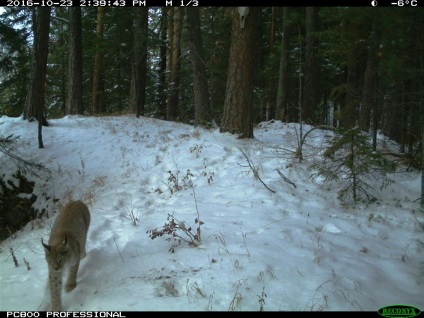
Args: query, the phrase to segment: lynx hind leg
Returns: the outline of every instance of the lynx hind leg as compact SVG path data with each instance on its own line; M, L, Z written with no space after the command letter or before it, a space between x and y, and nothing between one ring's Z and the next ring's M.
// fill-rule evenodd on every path
M52 311L61 311L62 309L61 298L62 276L62 272L60 271L49 270L49 283L51 299L51 303Z
M79 265L79 259L77 263L75 266L72 266L70 267L67 279L65 286L65 291L68 292L72 291L77 286L77 282L76 282Z

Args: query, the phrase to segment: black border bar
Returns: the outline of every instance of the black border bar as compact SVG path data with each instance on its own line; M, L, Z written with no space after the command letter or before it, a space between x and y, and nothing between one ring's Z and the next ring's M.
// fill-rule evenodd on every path
M0 0L0 6L13 6L17 7L44 6L58 7L62 6L97 7L151 7L155 6L164 7L176 7L197 6L201 7L210 6L228 7L243 6L252 6L245 0L226 0L223 6L223 1L213 0ZM337 1L331 0L324 0L320 1L314 0L261 0L256 2L255 1L253 6L257 6L265 7L270 6L285 7L305 7L309 6L316 7L393 7L404 8L411 7L411 8L424 6L424 0L341 0Z

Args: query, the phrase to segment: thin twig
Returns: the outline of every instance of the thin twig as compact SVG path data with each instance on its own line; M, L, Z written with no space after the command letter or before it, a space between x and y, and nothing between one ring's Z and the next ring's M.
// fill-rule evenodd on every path
M295 188L297 188L295 184L290 180L286 177L285 176L279 169L276 169L276 170L283 180L291 185Z
M125 263L120 251L116 242L115 238L113 236L113 239L115 243L115 245L117 249L123 263Z
M252 171L253 171L254 175L270 192L275 193L275 191L269 188L262 180L259 175L258 169L254 167L251 161L243 150L239 148L239 149L242 153L246 159L249 166Z
M197 237L197 239L200 243L201 239L201 230L200 228L203 223L200 219L200 213L199 213L197 201L195 192L194 187L192 184L192 188L195 204L196 208L197 218L194 222L198 224L197 229L197 233L196 231Z

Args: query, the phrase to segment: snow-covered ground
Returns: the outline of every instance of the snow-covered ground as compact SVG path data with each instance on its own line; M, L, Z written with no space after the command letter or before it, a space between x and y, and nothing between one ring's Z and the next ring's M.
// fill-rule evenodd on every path
M87 245L87 257L81 261L77 288L62 295L63 309L71 311L299 311L375 311L390 304L405 304L424 309L424 245L424 232L417 224L417 219L424 222L417 199L420 195L420 173L416 171L398 173L392 176L395 182L385 189L376 204L341 202L337 199L338 183L312 180L309 165L322 153L326 131L316 130L309 135L304 151L305 159L300 164L294 155L298 125L267 121L255 127L255 140L241 140L230 134L221 134L218 129L205 130L180 123L128 116L110 117L95 117L68 116L61 119L50 120L50 127L43 127L44 149L38 149L36 122L30 123L19 118L0 117L0 136L20 136L19 154L24 158L43 163L52 171L51 177L38 178L34 192L39 197L33 207L47 210L43 220L34 220L22 230L0 244L0 310L50 310L50 300L47 285L47 267L40 239L48 240L51 224L59 208L71 199L80 199L87 203L92 213ZM201 241L197 246L167 240L167 235L150 239L148 231L165 226L168 214L172 215L194 234L199 226L195 219L200 219ZM15 267L9 248L14 250L19 266ZM277 169L292 183L284 181ZM184 236L183 230L177 230L177 234ZM24 263L24 259L29 263L30 271ZM2 174L13 169L2 169Z

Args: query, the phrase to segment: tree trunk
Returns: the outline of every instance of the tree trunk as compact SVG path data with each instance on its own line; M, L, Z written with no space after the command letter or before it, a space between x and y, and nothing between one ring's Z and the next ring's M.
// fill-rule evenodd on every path
M81 7L70 7L69 10L70 23L69 38L69 67L68 90L68 96L66 106L66 114L83 114L83 98L82 75L82 36L81 13Z
M380 111L378 107L378 67L379 62L377 57L379 44L379 39L377 35L377 22L373 20L369 38L367 64L364 81L363 97L361 110L360 125L361 130L368 131L372 128L373 138L373 149L376 150L376 138L378 119Z
M166 119L166 109L167 105L166 100L166 94L165 90L166 84L166 76L167 60L166 62L167 52L166 44L167 36L167 13L168 7L162 7L161 10L160 35L161 39L159 47L160 56L159 59L159 66L158 77L159 81L158 86L158 94L157 107L158 117L162 119Z
M345 102L344 106L341 111L341 124L344 128L348 129L353 127L357 124L359 117L358 115L360 99L359 78L360 68L358 64L359 56L359 48L355 47L348 52L346 87L345 98Z
M276 16L275 11L276 11L276 7L272 6L274 7L271 7L271 18L270 43L270 49L271 51L274 47L275 31L275 20Z
M268 121L274 118L275 114L275 94L273 82L273 79L270 75L268 78L267 103L266 106L266 120ZM270 47L269 49L272 57L274 46L275 40L274 42L275 34L275 13L276 7L273 6L271 9L271 20L270 43Z
M305 122L316 124L318 121L318 117L316 113L318 102L318 69L316 53L317 51L317 41L316 36L318 21L318 7L306 7L306 47L305 49L304 88L302 112L303 112L302 117Z
M223 118L221 123L220 132L228 132L239 135L239 138L253 138L253 133L252 111L253 109L253 76L255 57L254 53L257 43L255 43L260 11L260 7L237 7L233 9L233 19L227 81Z
M131 110L135 112L137 118L144 115L144 111L146 95L147 58L147 47L148 25L148 9L144 7L135 8L134 48L133 62L130 95Z
M421 206L423 213L424 211L424 96L421 95ZM423 59L421 56L421 68L423 71L420 73L424 73L424 67ZM421 86L423 89L424 87L423 82ZM421 82L423 81L421 78Z
M38 121L38 138L39 148L44 148L42 138L42 125L47 126L49 125L45 117L45 93L46 75L47 67L48 47L50 23L50 19L51 7L36 7L33 17L35 19L34 24L34 42L32 66L32 73L28 89L26 103L26 109L24 113L24 119L36 118Z
M51 8L43 7L34 8L33 17L33 22L34 40L32 60L32 67L27 94L23 119L29 119L36 118L43 126L48 126L48 123L45 117L45 107L44 102L47 64L49 32L50 24L50 16Z
M102 55L101 50L99 45L103 38L103 19L105 7L98 7L97 16L97 26L96 30L97 36L96 42L97 41L93 73L92 99L92 114L94 115L99 113L103 111L102 95L103 95L102 75L101 77L102 70Z
M424 90L424 56L422 53L419 58L420 64L420 79L418 85L421 91L420 102L421 124L421 184L421 211L424 212L424 94L422 93ZM421 43L416 49L422 52L424 48L424 22L421 18L420 27L416 29L418 29L418 43Z
M169 93L167 103L167 120L176 120L178 115L179 84L180 80L180 67L181 63L180 59L181 53L181 40L182 28L183 8L177 7L173 7L171 11L172 16L170 18L169 24L171 24L169 28L169 36L172 40L170 46L169 57L170 59L168 65L170 71L169 82L168 80L169 89Z
M291 38L293 32L293 28L289 19L289 9L286 7L284 8L283 25L282 46L281 51L279 71L279 78L278 83L276 105L275 114L275 118L280 120L284 120L286 108L287 101L288 79L288 58L290 38Z
M211 120L209 97L207 80L204 53L200 26L199 7L186 7L187 22L189 37L190 55L193 67L194 96L195 110L195 125L207 125Z

